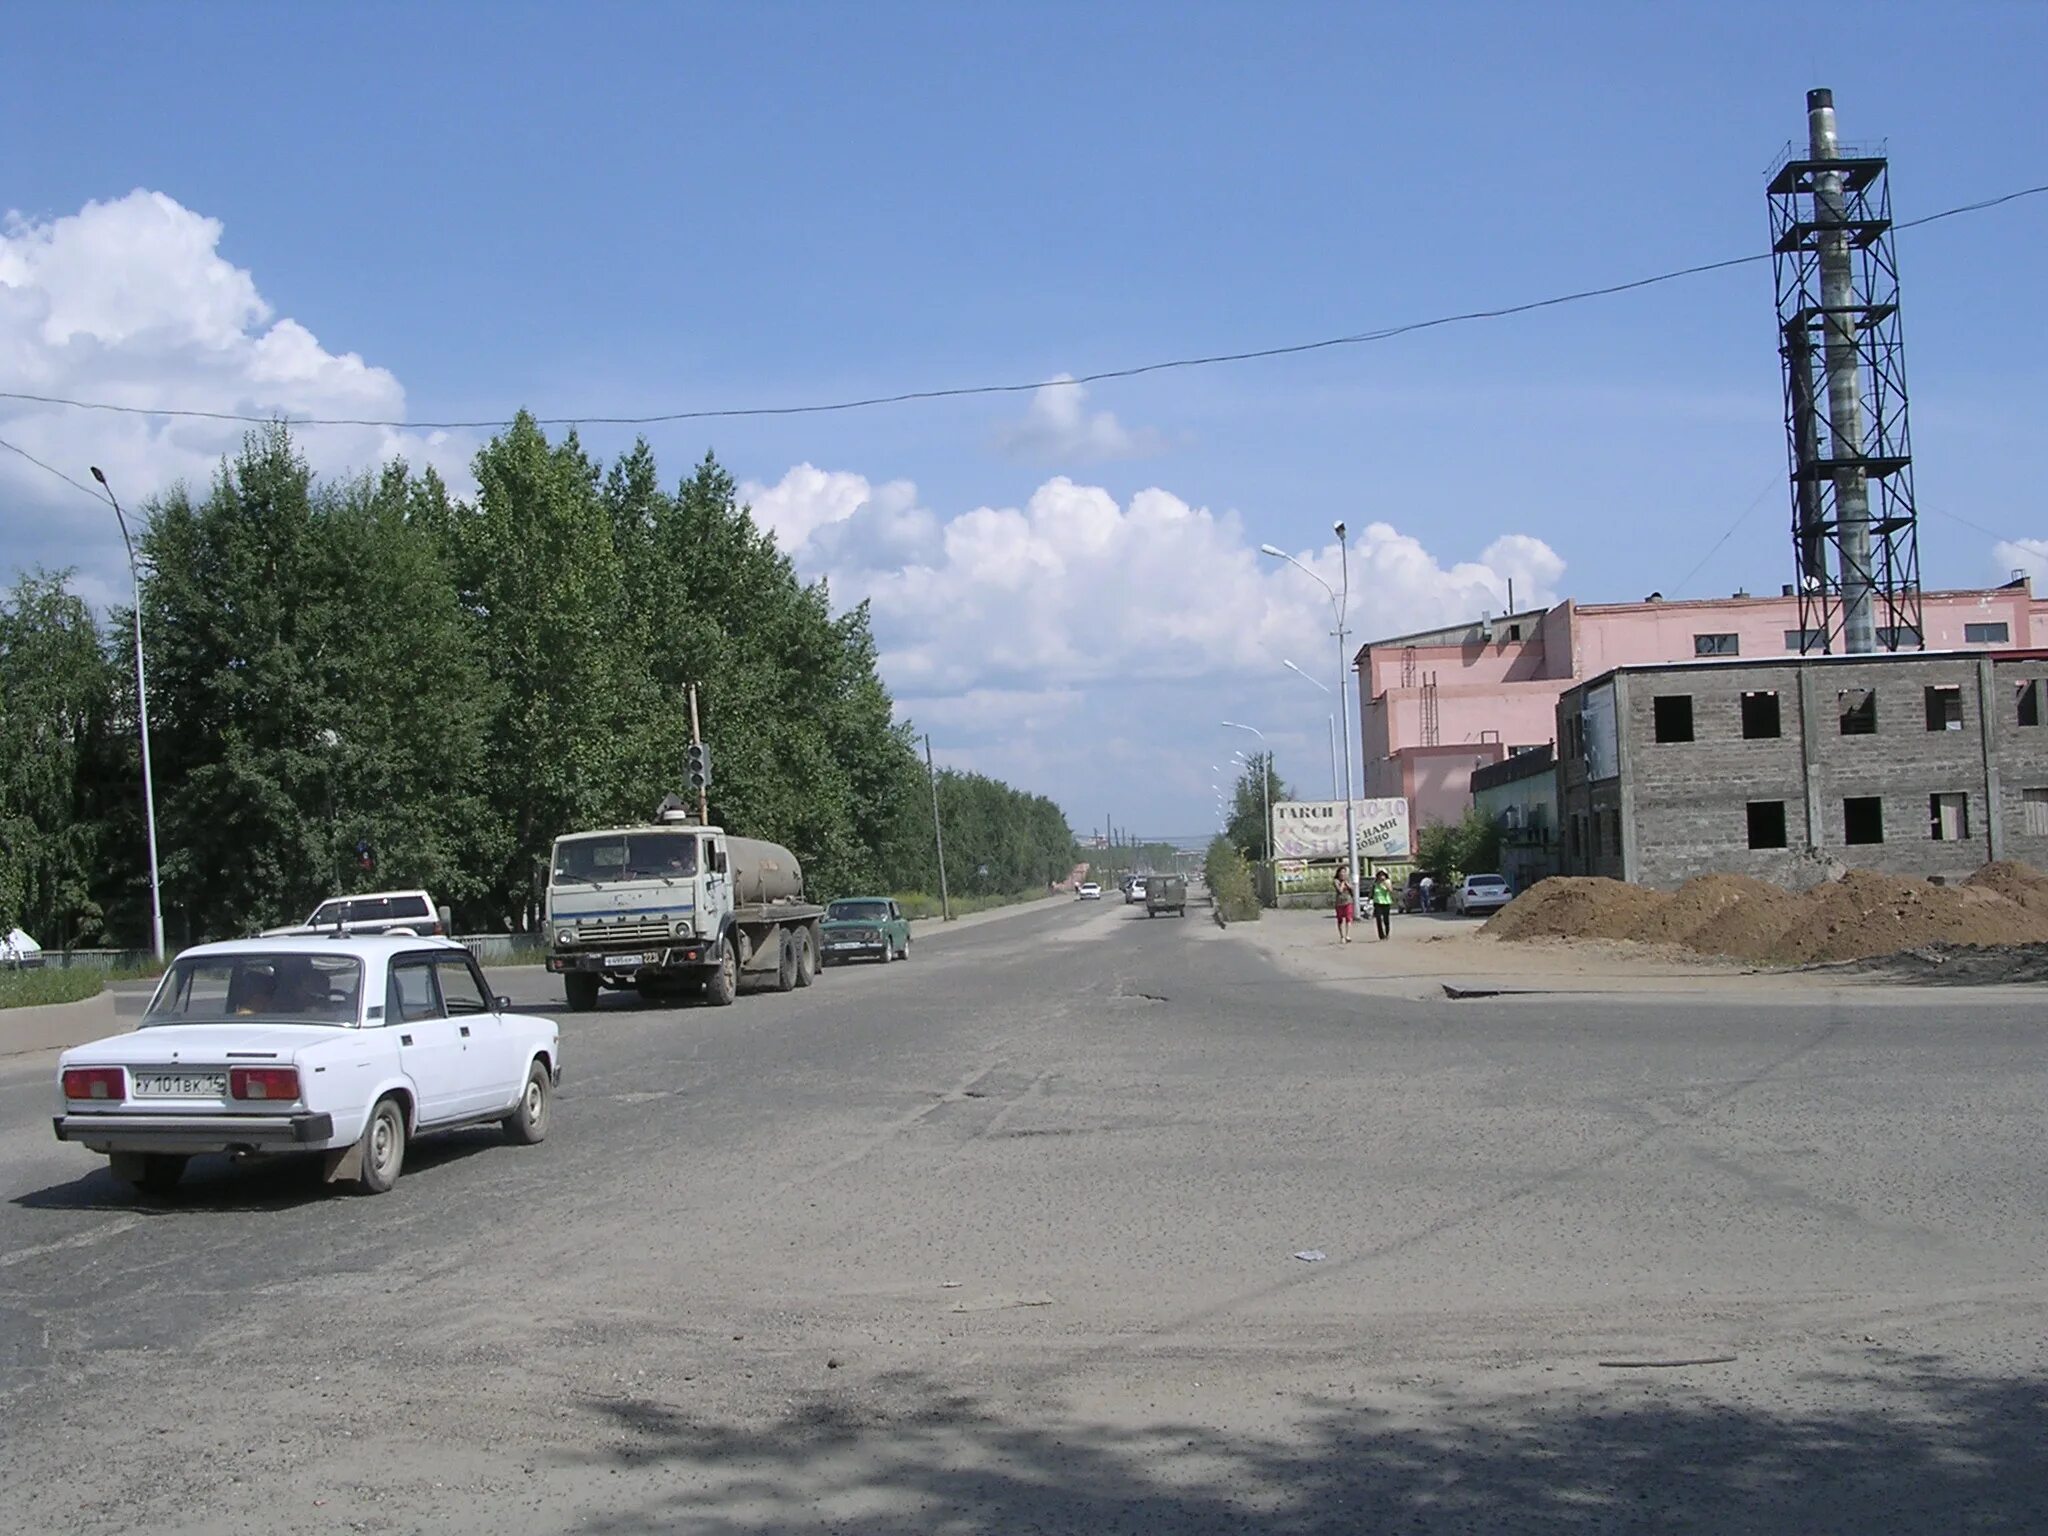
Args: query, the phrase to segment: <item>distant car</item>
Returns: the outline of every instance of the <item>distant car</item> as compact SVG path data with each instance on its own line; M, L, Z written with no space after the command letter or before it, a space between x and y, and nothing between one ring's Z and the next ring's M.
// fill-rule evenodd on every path
M15 927L0 936L0 968L27 969L42 967L45 957L39 944L22 929Z
M1185 917L1187 886L1185 879L1177 875L1154 875L1146 884L1145 906L1148 918L1170 910L1178 917Z
M180 954L163 976L136 1030L64 1051L58 1064L56 1137L109 1156L113 1175L151 1193L169 1193L194 1154L326 1154L328 1179L350 1178L371 1194L389 1190L399 1177L410 1139L427 1133L497 1123L515 1143L543 1140L562 1068L558 1026L550 1019L511 1012L506 999L492 996L477 962L461 944L443 939L344 936L246 940L197 946Z
M351 934L425 937L445 935L450 927L446 908L439 908L425 890L407 890L336 897L323 901L303 923L263 930L260 938L299 936L343 931Z
M1400 894L1400 910L1409 913L1441 909L1446 901L1449 884L1444 876L1431 871L1412 871ZM1425 879L1430 882L1426 892L1423 885Z
M872 958L884 962L909 959L911 937L908 921L903 917L899 904L890 898L860 897L835 900L828 904L822 924L822 957L826 963L859 958Z
M1497 911L1512 900L1512 892L1505 878L1498 874L1480 874L1466 876L1450 893L1450 911L1459 915L1474 915Z
M1126 900L1127 904L1142 902L1147 898L1147 887L1145 879L1133 879L1126 888Z
M1102 889L1099 883L1092 881L1084 881L1077 888L1077 900L1100 900L1102 896Z

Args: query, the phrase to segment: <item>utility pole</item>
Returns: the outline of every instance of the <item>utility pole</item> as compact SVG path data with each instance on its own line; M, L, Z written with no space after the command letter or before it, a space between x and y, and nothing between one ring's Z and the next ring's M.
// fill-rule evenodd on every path
M165 959L165 940L160 880L144 661L139 570L124 514L103 470L91 465L91 474L107 493L107 498L116 513L130 565L134 595L133 622L141 764L144 788L151 891L153 957L160 967Z
M951 918L945 863L939 793L930 735L926 733L924 740L926 749L928 774L931 788L939 884L942 907L942 921L950 922Z

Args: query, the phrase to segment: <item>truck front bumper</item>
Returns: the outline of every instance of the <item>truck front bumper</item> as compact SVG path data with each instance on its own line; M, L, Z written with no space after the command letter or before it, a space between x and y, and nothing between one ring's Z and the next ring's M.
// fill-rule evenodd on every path
M558 951L550 953L545 966L551 973L588 972L625 976L637 974L641 970L663 970L709 966L716 961L716 945L701 940L661 946L645 946L628 952L624 950Z

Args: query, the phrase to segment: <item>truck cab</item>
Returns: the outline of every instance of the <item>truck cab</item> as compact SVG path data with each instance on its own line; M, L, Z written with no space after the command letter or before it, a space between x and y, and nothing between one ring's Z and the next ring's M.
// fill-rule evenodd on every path
M819 908L803 903L801 870L792 854L776 845L738 838L666 803L651 823L561 835L555 840L543 910L549 970L562 976L571 1011L594 1008L600 988L635 988L646 996L702 990L713 1002L729 1002L737 992L739 972L772 970L789 985L805 985L817 968Z

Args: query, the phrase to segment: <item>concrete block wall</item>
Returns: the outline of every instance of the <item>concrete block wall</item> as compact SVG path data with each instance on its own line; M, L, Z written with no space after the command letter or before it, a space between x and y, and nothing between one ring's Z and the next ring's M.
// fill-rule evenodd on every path
M1977 656L1913 656L1647 668L1614 674L1621 777L1589 784L1583 762L1559 761L1560 815L1568 831L1573 816L1594 814L1611 787L1623 810L1619 877L1666 888L1711 871L1739 872L1795 886L1808 884L1838 867L1961 879L1995 856L2019 858L2048 868L2048 834L2026 833L2025 790L2048 789L2048 727L2018 727L2015 683L2038 675L2048 709L2048 661ZM1755 800L1784 804L1786 849L1750 849L1747 806ZM1843 800L1864 797L1883 802L1883 843L1847 844ZM1669 694L1691 698L1694 740L1659 743L1655 731L1656 698ZM1742 732L1742 697L1761 690L1778 694L1780 735L1747 739ZM1958 841L1932 837L1931 795L1967 796L1968 834ZM1841 733L1842 695L1863 689L1877 698L1877 729L1872 735ZM1926 688L1954 687L1961 706L1960 729L1928 729ZM1560 701L1560 742L1582 701L1575 689Z

